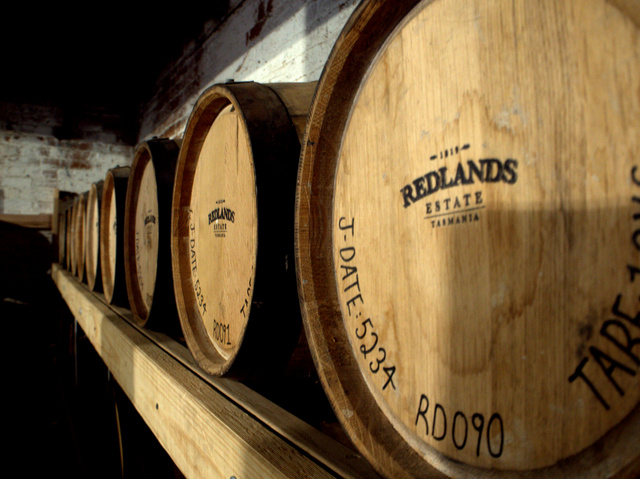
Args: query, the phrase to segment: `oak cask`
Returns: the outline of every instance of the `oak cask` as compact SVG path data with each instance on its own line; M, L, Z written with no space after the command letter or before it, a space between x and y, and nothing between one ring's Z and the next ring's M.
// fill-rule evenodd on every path
M67 208L61 208L58 217L58 242L57 247L58 263L64 266L66 259L65 257L66 253L66 226Z
M366 1L357 8L337 41L320 80L309 117L299 171L296 222L296 264L305 330L324 387L342 424L358 449L386 477L638 477L640 466L640 80L640 3L595 0L581 1L440 1Z
M74 198L71 210L71 231L69 248L70 246L70 271L73 276L77 276L78 264L78 248L77 244L78 218L81 199L81 195L80 194Z
M193 109L181 145L173 197L172 228L172 257L176 298L182 328L188 346L200 366L210 374L241 378L267 373L284 366L300 338L301 320L297 297L293 259L293 233L296 174L300 143L315 83L265 85L253 82L213 85L201 95Z
M99 247L100 243L100 216L102 200L104 180L100 180L92 184L89 191L87 200L86 239L86 273L87 283L91 291L102 291L102 275L100 267Z
M129 303L134 319L139 326L162 331L172 335L182 335L176 307L171 266L171 206L176 165L180 146L175 140L154 138L140 144L135 150L129 178L124 221L124 249L126 281Z
M65 212L66 218L65 225L66 223L65 244L65 265L66 269L70 272L72 271L72 254L73 256L72 248L73 226L73 221L74 199L68 207Z
M58 191L58 196L54 208L54 215L57 211L58 221L57 228L54 234L54 245L57 247L58 263L65 267L67 262L67 223L68 211L72 204L75 197L77 196L76 193L65 191Z
M100 219L100 242L99 249L103 292L108 303L128 307L128 301L124 265L124 220L127 188L130 171L130 166L114 167L108 171L104 180Z
M85 281L85 262L86 246L85 242L86 224L86 211L88 192L83 192L78 195L79 200L75 212L75 227L74 236L76 259L76 276L80 282Z

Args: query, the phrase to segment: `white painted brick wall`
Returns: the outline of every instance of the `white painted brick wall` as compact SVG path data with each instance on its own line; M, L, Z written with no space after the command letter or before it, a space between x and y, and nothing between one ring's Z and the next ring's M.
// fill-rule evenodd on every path
M104 179L107 169L120 165L130 165L134 148L126 146L78 140L60 141L52 136L21 133L4 132L0 134L0 214L44 214L53 212L53 201L56 189L80 193L88 190L92 182Z
M304 82L318 80L333 46L344 25L360 0L245 0L236 8L231 16L221 24L215 26L215 30L198 48L198 55L194 44L187 46L181 59L167 69L159 80L157 91L167 93L157 95L143 108L141 128L139 138L143 140L155 136L181 137L190 113L199 95L209 86L232 79L236 81L279 82Z

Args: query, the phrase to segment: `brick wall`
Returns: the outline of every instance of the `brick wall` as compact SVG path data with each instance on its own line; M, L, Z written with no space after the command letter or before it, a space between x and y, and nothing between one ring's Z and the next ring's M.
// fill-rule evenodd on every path
M0 133L0 214L44 214L52 212L55 189L80 193L88 190L92 182L103 179L108 169L120 165L131 164L132 147L88 140L60 140L50 135L4 131Z
M45 105L0 103L0 214L44 214L52 212L55 189L80 193L88 190L91 183L103 179L109 167L131 164L135 143L154 137L181 138L194 103L202 91L213 84L226 81L293 82L313 81L318 79L338 35L359 0L230 0L226 15L207 22L199 36L186 44L181 55L162 72L154 87L134 110L138 108L138 127L108 111L108 105L87 110L85 105L73 103L71 108L56 108Z
M202 35L187 45L179 59L167 67L159 77L153 94L142 106L140 113L140 127L138 139L144 140L154 136L181 137L194 104L201 93L211 85L231 80L237 81L276 82L305 82L318 80L333 46L344 25L360 0L230 0L230 15L206 24Z

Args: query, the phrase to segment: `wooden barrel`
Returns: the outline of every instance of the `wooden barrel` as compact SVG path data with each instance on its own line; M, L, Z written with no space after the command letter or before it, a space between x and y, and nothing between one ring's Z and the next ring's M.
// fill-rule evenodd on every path
M74 202L73 200L66 210L66 218L65 249L66 253L65 258L65 266L68 271L72 271L72 258L73 252L72 252L73 222L73 210Z
M79 209L79 205L81 200L80 195L79 195L74 198L73 204L71 210L71 225L69 249L70 249L70 271L73 276L77 276L78 263L77 244L77 232L78 228L77 219Z
M58 217L58 252L58 263L64 266L66 261L66 250L67 216L67 211L69 207L68 205L60 210Z
M58 194L54 204L54 215L57 216L57 222L55 230L52 230L53 236L53 244L57 252L57 261L61 266L66 267L67 257L67 249L66 245L67 237L67 211L73 203L74 198L77 196L76 193L58 190Z
M76 255L76 268L75 275L81 282L85 280L85 255L86 251L85 244L86 220L86 211L88 192L84 192L78 195L78 199L77 207L75 211L75 224L74 239Z
M589 1L440 1L366 1L358 7L339 37L321 77L310 114L299 173L296 221L296 262L305 329L325 389L352 442L386 477L612 477L638 477L640 465L640 34L640 9L637 2Z
M89 288L93 291L102 291L102 281L99 257L101 205L102 201L104 179L92 184L89 191L87 201L86 213L87 217L86 222L86 277Z
M99 249L102 285L105 298L109 303L125 307L129 307L127 295L124 265L124 221L127 189L130 166L111 168L107 173L104 181L100 217L100 240Z
M171 205L175 172L179 150L179 146L176 141L168 139L153 139L140 144L134 154L128 185L124 225L124 250L126 281L129 303L134 319L138 325L165 332L173 336L180 335L180 325L176 308L171 265Z
M182 141L175 181L172 216L172 254L176 299L183 332L188 346L199 365L210 374L246 378L284 365L300 337L301 321L296 292L293 259L293 220L295 196L295 180L300 146L298 132L302 132L315 84L261 84L249 82L214 85L202 94L193 109Z

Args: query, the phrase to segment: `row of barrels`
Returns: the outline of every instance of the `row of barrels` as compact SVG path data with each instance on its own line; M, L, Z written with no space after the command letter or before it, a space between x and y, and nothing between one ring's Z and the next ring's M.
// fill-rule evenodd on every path
M287 360L298 341L301 323L323 388L350 439L380 473L388 477L638 477L640 466L640 92L640 5L627 1L397 1L363 1L338 37L318 84L231 83L211 86L197 100L181 141L151 139L138 148L130 168L114 168L65 214L77 246L66 249L67 266L92 287L100 281L108 301L126 298L137 321L145 327L180 330L198 363L211 374L244 377Z

